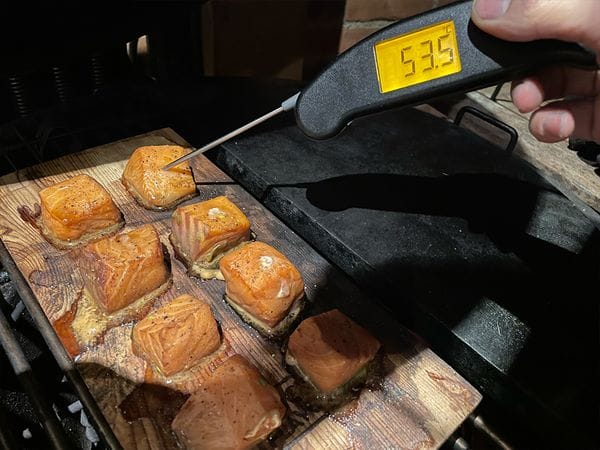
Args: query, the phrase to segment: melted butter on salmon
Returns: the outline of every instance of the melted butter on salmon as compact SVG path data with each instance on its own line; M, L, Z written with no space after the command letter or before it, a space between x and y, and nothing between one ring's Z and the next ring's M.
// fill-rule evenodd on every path
M190 272L202 278L222 278L218 268L218 261L224 254L250 239L250 222L241 210L225 196L220 196L209 200L178 208L172 216L172 230L170 239L177 254L184 262Z
M132 334L132 343L134 353L148 361L162 374L166 376L188 369L198 363L201 359L217 350L222 342L216 322L209 305L205 302L188 295L183 295L171 301L149 315L134 326Z
M46 239L59 248L67 248L81 245L116 231L124 224L122 215L109 194L96 180L85 174L81 174L43 189L39 193L41 206L40 210L39 225L40 230Z
M212 208L208 210L208 217L211 219L225 219L227 214L218 208Z
M310 383L324 393L332 393L337 389L342 387L365 368L368 363L373 360L381 345L369 332L336 309L304 320L292 334L289 339L286 360L289 364L295 366Z
M186 402L174 420L171 427L184 447L189 450L196 449L221 449L244 450L252 447L267 438L270 433L280 426L286 410L276 389L267 383L257 370L241 356L234 355L217 368L214 372Z
M132 154L126 165L121 180L124 185L137 202L146 208L159 210L168 209L196 194L196 187L191 170L188 163L184 162L167 171L162 170L163 166L189 153L189 151L180 146L168 145L160 146L146 146L137 148Z
M302 276L293 264L282 254L269 245L262 242L252 242L224 256L220 262L220 269L226 282L226 297L228 301L238 312L242 311L243 316L246 320L251 316L253 325L258 325L260 331L270 335L291 311L304 294L304 284ZM300 312L296 307L294 311L296 316Z
M264 255L259 258L259 261L262 269L268 269L272 266L273 262L273 258L269 256Z

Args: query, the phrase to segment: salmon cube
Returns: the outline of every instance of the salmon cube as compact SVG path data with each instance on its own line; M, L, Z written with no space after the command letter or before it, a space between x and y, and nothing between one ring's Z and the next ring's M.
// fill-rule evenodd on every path
M110 195L98 182L88 175L82 174L73 177L48 187L39 192L41 207L40 227L43 235L52 243L61 248L71 247L88 242L92 239L117 231L123 224L122 214L113 201Z
M268 383L252 365L239 355L234 355L222 364L185 403L173 421L171 426L183 447L189 449L228 449L243 450L251 448L268 437L276 429L280 426L286 410L276 389Z
M212 278L214 274L202 272L205 270L218 269L218 261L223 254L245 241L250 240L250 222L241 210L225 196L220 196L213 199L178 208L174 213L172 219L172 231L170 237L172 243L179 257L184 261L190 272L203 278Z
M79 250L76 257L86 290L103 310L109 314L121 309L141 298L151 294L165 284L170 281L170 272L159 236L152 224L143 226L93 243Z
M209 305L205 302L188 295L183 295L171 301L149 315L134 326L132 334L133 350L135 354L145 359L158 369L162 375L168 376L187 369L195 365L204 357L214 352L220 346L221 338L216 322Z
M346 384L366 366L374 358L380 347L380 342L366 330L336 309L304 320L292 334L289 339L286 357L286 362L295 368L323 393L330 393Z
M230 305L240 313L242 317L265 334L272 334L276 328L289 313L292 308L304 295L304 281L299 271L287 257L266 243L260 242L252 242L225 255L220 262L220 269L226 282L226 298ZM295 316L301 311L295 310Z
M159 146L145 146L137 148L132 154L127 163L121 178L122 182L129 192L139 204L148 209L160 210L172 208L179 203L193 196L196 192L196 187L189 164L184 162L167 171L161 170L165 165L189 153L184 147L172 145L163 145Z

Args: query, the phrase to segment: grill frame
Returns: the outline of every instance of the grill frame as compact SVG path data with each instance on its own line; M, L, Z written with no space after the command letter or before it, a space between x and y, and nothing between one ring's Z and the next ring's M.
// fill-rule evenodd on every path
M10 255L3 242L0 241L0 261L11 278L16 290L60 368L71 385L82 404L90 421L94 427L103 445L107 448L113 450L122 450L123 448L111 428L80 374L73 361L64 348L59 338L35 297L31 289Z

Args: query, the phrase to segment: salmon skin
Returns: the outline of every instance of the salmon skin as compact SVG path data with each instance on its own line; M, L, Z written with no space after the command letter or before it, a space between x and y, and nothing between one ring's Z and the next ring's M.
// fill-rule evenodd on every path
M55 184L39 191L40 201L39 219L26 210L25 214L30 222L39 228L44 238L56 247L63 249L77 247L116 232L123 226L124 222L123 216L110 195L96 180L84 173ZM20 210L22 217L24 212Z
M171 209L181 202L194 196L196 192L196 187L190 167L186 161L167 171L162 170L163 166L190 152L181 146L169 145L160 146L145 146L137 148L132 154L127 163L121 178L122 183L137 202L142 206L148 209L155 210Z
M175 373L188 369L219 348L221 339L217 324L210 307L207 303L189 295L185 294L172 300L140 321L133 327L132 336L132 346L134 354L143 358L157 368L162 375L169 376Z
M300 313L304 292L304 281L299 271L287 257L266 243L260 242L252 242L227 254L221 259L219 264L221 272L226 282L226 301L240 313L244 319L264 334L268 336L275 336L285 332L291 322L285 317L291 315L291 321Z
M340 389L344 388L358 374L363 371L368 363L374 359L381 345L379 341L367 331L336 309L305 319L290 336L288 343L286 355L286 363L300 373L302 377L322 393L330 395L338 394Z
M173 421L171 427L184 447L189 450L242 450L250 448L267 438L272 432L280 426L286 410L276 389L268 383L252 365L239 355L234 355L222 364L186 402Z
M177 208L172 217L172 231L169 237L178 256L184 262L191 273L205 279L222 277L218 271L218 261L226 252L250 239L250 222L242 211L224 195L209 200Z
M164 285L170 280L170 269L167 264L161 241L157 232L151 224L143 226L93 243L78 250L75 257L84 281L85 289L105 312L110 314L127 306Z

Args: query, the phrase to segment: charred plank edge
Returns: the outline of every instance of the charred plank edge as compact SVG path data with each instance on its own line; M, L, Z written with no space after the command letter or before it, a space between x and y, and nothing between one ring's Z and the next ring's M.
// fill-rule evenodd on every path
M74 363L67 353L54 329L46 316L28 284L10 255L4 243L0 239L0 261L11 277L17 291L59 366L71 384L85 409L87 414L104 445L108 448L116 450L121 450L122 447L83 380Z

